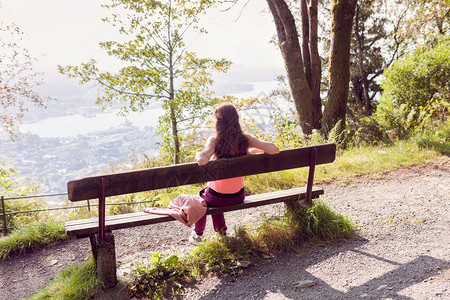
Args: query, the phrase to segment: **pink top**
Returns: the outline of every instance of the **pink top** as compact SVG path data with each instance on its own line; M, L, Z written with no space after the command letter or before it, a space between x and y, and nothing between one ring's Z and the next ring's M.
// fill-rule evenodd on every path
M211 181L207 184L210 188L219 193L226 194L233 194L239 192L244 186L244 177L235 177L237 178L232 178L219 180L215 181Z

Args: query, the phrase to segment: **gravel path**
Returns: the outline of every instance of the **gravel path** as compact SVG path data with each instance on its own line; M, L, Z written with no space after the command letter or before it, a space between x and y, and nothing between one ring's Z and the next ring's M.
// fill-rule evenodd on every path
M362 176L347 184L332 184L324 186L326 200L336 211L349 216L361 228L356 238L331 247L304 246L299 253L282 253L270 259L259 262L246 270L243 276L234 278L209 277L196 284L187 287L182 299L428 299L450 299L450 159L443 158L434 163L397 170L383 175L381 179L371 179L367 176ZM0 300L20 299L43 286L63 268L78 261L82 261L90 252L89 239L71 239L53 247L46 247L35 252L0 262ZM193 250L186 239L191 230L178 222L115 231L117 260L122 263L121 272L132 261L145 261L154 251L167 252L176 251L181 254ZM281 204L226 214L229 229L240 222L249 222L260 219L264 215L280 213L284 208ZM207 226L211 231L210 217Z

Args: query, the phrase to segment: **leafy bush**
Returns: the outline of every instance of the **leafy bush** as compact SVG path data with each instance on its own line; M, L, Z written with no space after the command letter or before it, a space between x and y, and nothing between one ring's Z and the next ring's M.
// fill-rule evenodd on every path
M45 202L39 201L32 199L7 199L19 196L30 195L38 190L39 187L37 183L24 181L16 178L18 172L9 166L10 162L6 161L0 161L0 196L4 196L5 200L5 212L13 212L46 208L47 206ZM15 227L19 225L30 224L39 220L39 214L23 214L11 214L6 216L7 223L9 228Z
M31 210L36 210L48 208L45 202L32 199L15 199L13 200L5 200L5 208L6 212L15 212ZM11 228L16 228L19 226L23 226L31 224L40 221L43 214L38 212L30 212L28 213L23 213L7 215L6 217L8 229Z
M423 126L424 122L434 117L444 117L448 112L448 103L450 99L450 38L446 37L441 39L435 48L429 49L425 46L419 47L413 52L402 59L397 61L389 68L385 70L384 74L385 78L382 84L383 92L376 112L377 120L386 128L392 130L401 137L407 137L407 134L418 126Z
M382 129L377 121L373 117L369 116L359 117L355 122L351 122L347 125L346 132L347 140L347 144L351 146L368 146L382 144L389 144L390 140L386 133Z
M157 252L153 254L150 262L143 264L139 264L135 265L129 274L125 274L129 279L129 289L133 295L144 295L154 299L161 299L166 293L171 292L174 296L181 292L183 283L190 278L190 273L178 256L174 254L165 258Z

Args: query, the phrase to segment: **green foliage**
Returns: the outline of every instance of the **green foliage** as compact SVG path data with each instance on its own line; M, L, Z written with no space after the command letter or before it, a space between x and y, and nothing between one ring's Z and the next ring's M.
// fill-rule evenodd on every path
M251 237L260 250L268 252L277 251L296 250L296 245L303 242L324 243L329 244L339 240L353 237L357 226L350 220L348 216L344 216L334 211L321 199L314 199L312 207L308 209L304 208L299 205L289 204L286 215L278 217L273 217L265 220L262 224L258 225L256 230L252 231Z
M153 299L162 299L164 295L170 292L173 296L179 294L182 290L182 284L191 278L190 273L184 264L176 254L165 257L156 252L152 254L152 257L150 262L143 264L134 265L130 273L125 275L129 278L128 286L133 295L144 295Z
M397 37L399 40L403 40L406 45L410 46L424 41L424 44L434 43L439 36L448 35L450 28L450 16L449 12L450 8L450 2L447 0L429 0L425 1L421 0L411 0L409 1L397 1L396 5L405 5L408 11L397 33Z
M14 199L12 200L5 200L5 208L6 212L14 212L43 209L47 208L47 204L43 201L41 201L34 199ZM43 212L25 212L27 213L22 213L7 215L6 218L8 228L10 228L27 225L41 221L45 218Z
M286 117L286 116L281 109L277 109L270 117L271 123L275 131L267 137L274 142L281 149L286 149L299 147L304 146L305 142L305 138L301 133L300 127L297 121L292 118Z
M8 199L18 196L30 195L38 190L39 187L37 183L29 182L25 182L24 180L20 180L15 176L19 173L9 166L9 162L0 162L0 196L4 196L5 212L13 212L45 208L47 206L45 202L32 199ZM40 216L39 214L24 213L20 214L12 214L6 216L7 223L9 228L21 225L30 224L39 220ZM3 211L0 206L1 214Z
M427 149L434 149L440 153L449 156L450 154L450 120L447 120L447 123L442 126L430 126L430 128L425 128L422 133L416 136L415 138L420 148Z
M403 59L397 61L389 68L384 73L385 79L382 84L383 92L376 114L380 124L389 130L391 130L400 137L407 137L410 132L418 127L423 127L426 121L432 117L436 117L436 113L441 111L441 116L448 114L448 105L450 98L450 38L442 38L435 48L429 49L423 46L418 48Z
M344 137L342 143L346 147L351 147L370 146L382 144L389 144L390 140L387 134L383 131L381 127L376 120L376 119L371 116L361 116L353 121L348 123L346 127L343 132Z
M313 201L313 206L308 209L300 209L294 214L290 216L291 221L298 224L296 235L300 240L311 241L319 241L328 243L347 238L353 237L355 232L354 231L357 227L350 219L348 216L344 216L331 209L324 201L319 199Z
M392 6L384 1L372 0L361 0L357 2L351 45L351 76L350 80L351 92L349 96L348 105L352 110L359 111L364 111L364 114L368 115L372 113L372 108L375 97L380 91L379 77L387 66L391 57L395 55L399 46L391 40L395 37L395 32L398 28L394 23L398 22L394 16ZM385 13L388 9L390 14Z
M7 197L13 196L17 196L28 195L34 192L39 188L38 184L33 182L27 183L22 180L18 180L15 176L19 173L16 170L10 167L10 161L0 161L0 195Z
M5 259L14 254L20 255L20 254L31 251L38 247L49 244L52 244L67 238L62 224L51 222L49 223L41 223L25 227L14 231L9 235L0 239L0 258Z
M193 253L193 259L197 261L197 265L198 264L202 266L206 272L219 272L227 269L226 262L232 259L232 253L228 247L222 242L221 238L216 237L199 244L198 248Z
M100 281L98 277L94 260L91 256L84 264L77 264L69 267L60 272L55 279L53 279L51 283L35 295L29 298L29 300L48 299L77 299L81 300L88 299L95 296L100 286Z

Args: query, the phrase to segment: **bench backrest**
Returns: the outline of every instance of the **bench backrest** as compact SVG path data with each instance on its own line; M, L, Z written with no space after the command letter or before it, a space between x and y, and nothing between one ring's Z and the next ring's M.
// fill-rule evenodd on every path
M99 180L103 178L104 192L105 197L153 190L190 184L206 182L214 180L244 176L309 166L312 151L315 149L315 165L329 163L335 160L336 144L323 144L314 146L283 150L279 154L273 155L264 154L252 155L248 155L230 159L221 159L212 161L202 167L195 163L191 163L145 169L127 172L103 175L85 178L68 182L68 197L70 201L76 201L92 199L99 197Z

